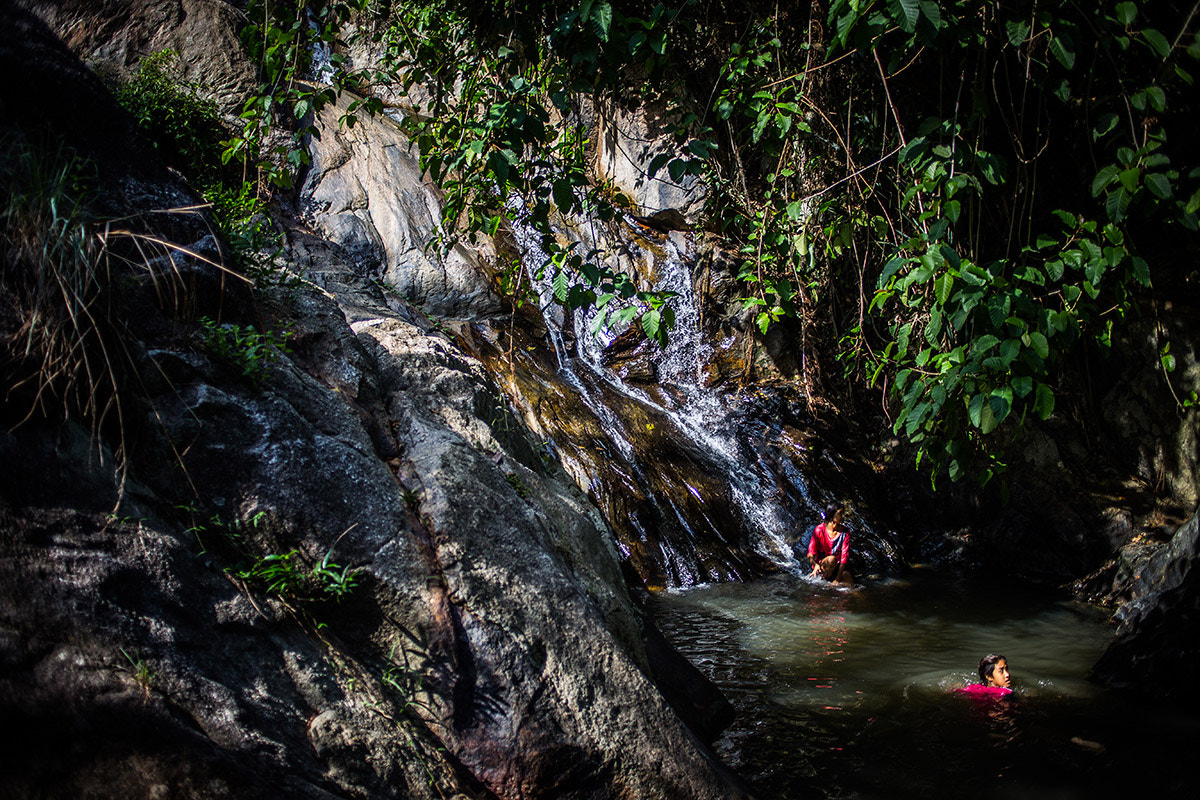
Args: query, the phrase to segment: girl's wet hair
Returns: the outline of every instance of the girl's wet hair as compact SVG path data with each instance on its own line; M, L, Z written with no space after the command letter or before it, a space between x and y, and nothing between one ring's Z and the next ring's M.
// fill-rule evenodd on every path
M982 683L987 684L992 676L997 663L1002 660L1007 660L1005 656L993 653L984 656L979 663L978 672Z
M828 503L824 512L823 519L827 521L832 519L837 512L846 509L843 503L839 501L833 501Z

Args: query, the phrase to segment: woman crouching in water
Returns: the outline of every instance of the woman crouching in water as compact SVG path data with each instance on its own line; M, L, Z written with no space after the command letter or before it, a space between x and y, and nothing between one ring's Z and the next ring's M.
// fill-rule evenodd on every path
M824 516L824 522L816 526L809 545L808 556L812 569L812 575L840 585L854 586L853 576L847 571L846 566L849 550L849 532L844 526L844 504L834 501L827 506Z

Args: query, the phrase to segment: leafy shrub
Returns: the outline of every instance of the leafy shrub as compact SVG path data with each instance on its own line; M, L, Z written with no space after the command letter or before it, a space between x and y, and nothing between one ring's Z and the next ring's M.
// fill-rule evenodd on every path
M282 554L272 554L261 557L252 565L235 573L242 580L260 585L268 592L286 600L312 600L330 596L339 600L356 588L361 571L330 561L331 551L327 553L320 563L309 570L304 567L296 549Z
M280 250L281 239L265 212L265 204L256 181L244 180L237 165L226 164L223 155L230 134L222 124L220 112L214 101L204 97L199 85L182 81L175 73L176 54L172 51L161 51L142 60L133 79L114 88L115 97L130 112L167 164L177 169L211 206L211 212L221 235L230 246L238 262L257 280L269 277L271 264Z
M281 352L289 352L286 343L292 332L285 331L278 335L272 332L261 333L248 326L244 326L233 323L218 323L207 317L199 319L200 328L196 336L198 345L220 360L236 368L256 386L261 386L270 363L276 359Z
M221 124L219 109L214 101L201 96L198 85L181 82L173 72L177 54L165 49L143 59L133 79L127 83L114 87L114 94L123 107L130 112L167 164L178 170L185 178L198 187L233 185L239 182L238 176L222 164L223 140L226 134Z

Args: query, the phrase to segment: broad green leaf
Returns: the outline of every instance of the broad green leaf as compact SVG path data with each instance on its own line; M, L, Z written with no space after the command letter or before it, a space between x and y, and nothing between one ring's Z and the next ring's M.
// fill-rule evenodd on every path
M910 323L901 327L898 333L896 342L897 344L897 358L904 358L907 354L909 339L911 335L912 324Z
M982 414L986 399L984 395L975 395L970 400L968 404L968 416L971 423L974 427L978 428L982 427Z
M665 164L666 165L672 158L671 153L661 153L652 159L648 168L648 176L653 179Z
M1119 119L1116 114L1110 112L1101 116L1093 130L1093 139L1098 140L1109 133L1117 126Z
M942 26L942 19L938 4L933 0L919 0L922 13L936 29Z
M1119 180L1124 189L1131 194L1137 191L1141 172L1139 168L1136 167L1124 170L1119 175Z
M1035 331L1029 334L1030 340L1030 345L1037 355L1044 360L1049 357L1049 347L1047 339L1042 333Z
M1164 90L1158 86L1149 86L1145 91L1151 106L1156 111L1161 112L1166 109L1166 98Z
M604 42L608 41L610 36L610 32L613 16L613 10L611 6L608 2L601 2L593 7L590 17L591 21L599 39Z
M1121 2L1116 5L1114 10L1117 20L1122 24L1128 26L1134 21L1137 15L1137 7L1135 2Z
M1166 199L1170 197L1172 193L1172 186L1170 181L1163 173L1148 173L1145 178L1145 183L1148 189L1159 198Z
M1014 393L1017 397L1024 398L1033 390L1033 379L1027 376L1018 376L1011 379L1011 385Z
M1055 405L1055 397L1053 392L1050 387L1043 383L1038 383L1036 388L1034 404L1034 410L1042 420L1048 419L1053 412Z
M911 33L915 28L920 16L920 5L919 0L900 0L900 5L903 11L904 19L901 26L904 31Z
M943 316L940 307L935 306L931 312L929 321L925 328L924 332L926 341L932 346L938 345L938 337L941 332L943 321Z
M1007 339L1001 343L999 350L999 354L1004 367L1008 367L1011 363L1019 354L1022 342L1018 339Z
M1116 178L1119 173L1118 167L1114 165L1108 165L1098 171L1093 180L1091 190L1094 197L1099 196L1112 181ZM1074 222L1069 225L1074 228Z
M1163 354L1160 359L1163 368L1168 374L1174 371L1176 367L1176 360L1174 355L1170 354Z
M962 462L958 459L952 457L948 462L948 474L953 483L960 480L964 473Z
M992 414L997 426L1007 418L1011 409L1012 390L1007 387L1003 387L994 391L988 402Z
M952 275L947 272L938 277L935 281L934 286L935 296L939 304L945 305L949 298L953 287L954 279Z
M567 273L565 269L559 269L555 274L552 281L553 294L557 302L561 303L565 303L568 297L569 289L569 283Z
M940 253L944 260L952 269L957 271L961 265L961 260L958 254L953 248L948 245L943 244L940 248Z
M1135 279L1143 286L1150 287L1151 277L1150 270L1147 262L1140 257L1134 256L1131 260Z
M642 314L640 322L643 331L649 339L656 341L660 341L661 327L661 314L659 310L651 309Z
M565 179L558 179L553 182L552 189L554 201L560 211L564 213L569 213L574 205L574 197L571 185L569 181Z
M1067 34L1060 32L1053 36L1050 42L1050 51L1055 58L1068 70L1072 70L1075 60L1074 44Z
M1010 20L1005 22L1005 28L1008 41L1014 47L1019 48L1026 40L1028 36L1030 28L1028 21L1024 20Z
M976 339L971 350L973 354L979 354L988 351L999 343L999 338L991 334L986 334Z
M1141 31L1142 37L1153 49L1158 55L1164 59L1170 54L1171 47L1167 39L1159 32L1155 29L1151 28L1146 28Z
M1065 266L1063 261L1057 259L1047 262L1045 266L1048 278L1056 282L1062 279L1065 271Z
M1123 188L1118 188L1117 190L1109 194L1105 204L1106 213L1113 222L1119 222L1123 220L1131 199L1129 193Z
M1056 209L1050 213L1056 217L1069 229L1074 229L1078 223L1078 218L1072 213L1062 209ZM1094 196L1099 193L1094 191Z
M983 434L989 434L995 430L999 423L994 413L991 398L984 398L985 402L981 403L980 414L980 429Z

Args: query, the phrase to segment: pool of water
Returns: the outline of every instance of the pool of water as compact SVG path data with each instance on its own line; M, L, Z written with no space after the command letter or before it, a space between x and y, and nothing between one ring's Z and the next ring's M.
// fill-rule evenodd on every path
M1097 798L1122 796L1199 797L1200 785L1190 760L1200 737L1200 718L1093 686L1085 677L1113 635L1104 614L1047 589L951 576L920 569L908 577L844 591L786 574L753 583L709 585L659 594L652 601L666 637L724 690L739 715L714 746L720 756L751 782L761 798ZM1015 695L1005 700L978 700L952 691L972 681L980 657L992 651L1006 655L1014 680Z

